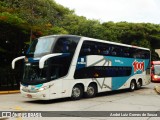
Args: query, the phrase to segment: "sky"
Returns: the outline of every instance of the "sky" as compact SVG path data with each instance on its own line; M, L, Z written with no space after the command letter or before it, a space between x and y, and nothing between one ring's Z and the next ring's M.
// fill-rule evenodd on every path
M124 21L136 23L140 23L144 22L145 23L149 23L160 24L160 0L55 0L56 2L57 3L69 8L69 9L74 10L76 15L80 16L84 16L88 19L95 19L100 21L101 22L106 22L110 21L117 22Z

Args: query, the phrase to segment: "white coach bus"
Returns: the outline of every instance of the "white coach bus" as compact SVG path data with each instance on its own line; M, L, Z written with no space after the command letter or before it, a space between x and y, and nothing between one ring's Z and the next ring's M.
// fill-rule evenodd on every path
M15 69L15 62L19 60L24 60L24 72L20 87L21 94L26 97L45 100L69 97L76 100L80 99L84 96L89 97L94 97L97 93L128 88L132 91L141 88L142 85L146 85L150 83L150 50L146 48L112 42L101 40L78 36L72 35L53 35L41 37L33 41L28 50L25 56L15 58L12 62L12 68Z

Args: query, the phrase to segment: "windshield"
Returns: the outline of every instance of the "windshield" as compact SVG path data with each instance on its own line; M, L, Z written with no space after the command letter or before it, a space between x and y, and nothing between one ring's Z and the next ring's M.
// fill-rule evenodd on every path
M47 76L46 71L47 73L46 67L45 65L44 69L39 69L39 68L38 64L34 63L35 64L28 63L26 64L25 65L24 70L25 68L24 72L25 70L23 78L22 83L26 84L30 83L29 84L35 83L39 84L37 83L43 82L47 80Z
M154 68L154 74L156 75L160 75L160 65L155 65Z
M27 56L29 58L28 62L25 63L24 72L22 83L23 84L33 85L43 83L63 77L67 75L73 56L77 47L77 45L80 39L80 37L64 36L56 37L58 38L51 36L53 37L45 37L38 39L34 41L29 49ZM34 59L31 57L41 57L47 54L52 54L55 53L62 53L62 55L53 57L45 61L45 64L43 69L41 69L39 67L39 59Z
M44 37L42 38L40 38L33 41L28 51L29 56L30 55L33 55L33 57L40 57L50 53L54 42L55 40L55 38L53 37L45 37L47 38Z
M49 68L48 65L44 65L46 66L42 69L39 69L39 67L37 63L31 64L32 63L27 63L26 65L25 63L25 68L24 68L25 70L22 82L22 84L38 84L47 82L51 80L53 80L59 77L59 73L60 67L56 65L51 65ZM52 72L49 72L49 70L52 70ZM50 69L53 68L55 69Z

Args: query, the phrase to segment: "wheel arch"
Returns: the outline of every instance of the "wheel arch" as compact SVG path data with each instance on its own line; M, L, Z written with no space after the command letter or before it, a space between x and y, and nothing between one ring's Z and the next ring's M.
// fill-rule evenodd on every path
M97 91L98 93L98 86L96 82L89 82L85 87L84 93L85 92L87 91L87 87L92 84L96 86Z
M74 84L72 88L77 85L81 86L83 90L84 93L84 88L85 88L83 83L76 83L75 86Z
M133 80L136 84L136 79L135 78L130 81L131 83Z
M84 93L84 87L83 83L77 83L73 85L70 97L71 97L72 100L78 100L82 98ZM78 97L76 94L75 88L76 89L78 90Z
M142 85L143 85L143 81L142 78L139 78L137 82L139 81L141 84Z

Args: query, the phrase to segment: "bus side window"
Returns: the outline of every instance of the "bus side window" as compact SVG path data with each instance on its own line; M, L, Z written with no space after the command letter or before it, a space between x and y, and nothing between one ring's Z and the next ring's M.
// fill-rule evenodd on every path
M98 54L98 48L96 44L94 43L90 46L91 50L91 54L93 55Z
M107 46L107 44L103 46L102 47L102 54L107 55L111 54L110 53L109 46Z
M84 53L90 53L91 51L90 47L86 47L88 48L83 48L82 51Z
M64 38L59 38L59 39L56 44L56 48L55 46L54 51L55 53L59 53L63 52L63 53L67 51L69 48L67 45L67 40Z
M103 54L108 55L109 54L109 50L107 49L106 48L103 52Z
M115 56L116 55L117 55L116 49L115 48L113 49L111 54Z
M69 51L69 46L67 42L67 41L63 43L62 46L62 52L64 53Z
M124 49L123 54L124 57L130 57L130 53L129 49Z
M80 55L86 55L90 54L91 50L89 43L90 42L85 41L82 45L80 52Z
M145 59L149 59L150 57L150 53L148 52L146 52L144 53Z
M113 45L110 47L111 55L116 56L120 56L118 57L122 56L122 50L123 52L122 48L116 45Z
M132 57L135 58L139 58L139 54L137 50L138 49L133 48L132 51Z

